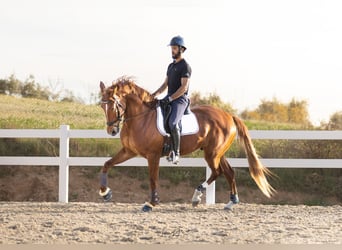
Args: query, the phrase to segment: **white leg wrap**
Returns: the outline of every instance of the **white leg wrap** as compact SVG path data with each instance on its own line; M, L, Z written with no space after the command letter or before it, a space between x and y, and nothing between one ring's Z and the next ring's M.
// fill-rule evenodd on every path
M203 194L202 192L196 189L195 190L195 191L192 198L192 202L199 203L201 202L201 197Z
M209 185L208 186L207 182L203 182L201 185L205 190Z
M234 204L232 201L229 201L224 207L225 210L232 210L232 208Z
M99 194L100 196L104 196L108 194L110 190L110 189L108 186L104 192L103 193L100 189Z

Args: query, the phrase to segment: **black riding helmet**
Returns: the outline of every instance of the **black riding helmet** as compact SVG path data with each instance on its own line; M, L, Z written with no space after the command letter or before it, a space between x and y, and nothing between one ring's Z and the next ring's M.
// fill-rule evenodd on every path
M169 46L178 46L183 48L185 52L186 48L185 46L184 39L180 36L176 36L172 38L169 44Z

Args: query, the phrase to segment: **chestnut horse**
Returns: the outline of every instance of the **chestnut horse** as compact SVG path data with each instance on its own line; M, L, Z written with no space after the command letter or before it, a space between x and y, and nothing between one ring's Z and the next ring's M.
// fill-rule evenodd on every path
M112 194L110 189L107 185L107 173L110 168L129 159L139 155L147 159L150 179L151 199L150 203L145 204L142 211L151 211L153 206L159 204L159 197L157 191L159 172L159 164L164 143L164 138L158 131L156 123L157 116L156 107L157 102L149 92L136 85L132 79L123 77L113 83L110 87L106 88L104 83L100 83L101 94L102 94L101 106L104 110L107 122L107 133L114 136L119 132L121 122L122 126L120 137L122 144L121 150L113 157L104 164L100 179L100 190L99 194L107 201L111 200ZM239 202L234 173L234 171L226 159L225 152L229 149L237 134L245 150L249 165L250 174L263 194L270 198L274 190L268 182L266 176L271 175L271 173L259 160L246 127L242 121L237 117L229 114L220 109L206 105L193 107L191 110L195 115L199 124L199 131L195 134L182 136L181 140L180 155L186 155L198 149L204 150L204 157L211 170L211 175L208 180L195 189L192 199L193 206L195 206L200 202L203 191L219 176L223 173L229 184L230 188L230 201L225 205L224 209L231 209L233 205Z

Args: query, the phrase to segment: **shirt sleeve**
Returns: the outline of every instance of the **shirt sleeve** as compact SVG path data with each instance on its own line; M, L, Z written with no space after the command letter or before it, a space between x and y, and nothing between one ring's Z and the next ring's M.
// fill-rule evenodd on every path
M190 66L187 62L182 69L181 76L183 78L190 78L191 76L192 71Z

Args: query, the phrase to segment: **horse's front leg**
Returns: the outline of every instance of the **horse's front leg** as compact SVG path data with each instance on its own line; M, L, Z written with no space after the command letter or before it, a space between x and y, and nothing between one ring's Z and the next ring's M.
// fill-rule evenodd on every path
M150 183L151 197L151 201L143 206L143 210L144 212L148 212L152 211L152 207L158 205L160 200L159 197L157 190L159 177L159 167L160 157L156 154L147 157L148 163L149 173Z
M110 188L109 188L107 184L108 174L109 169L114 166L127 160L136 156L136 154L130 150L126 148L122 148L116 155L109 160L105 162L105 163L101 171L100 180L100 188L99 195L103 197L104 201L109 201L112 197L112 192Z

